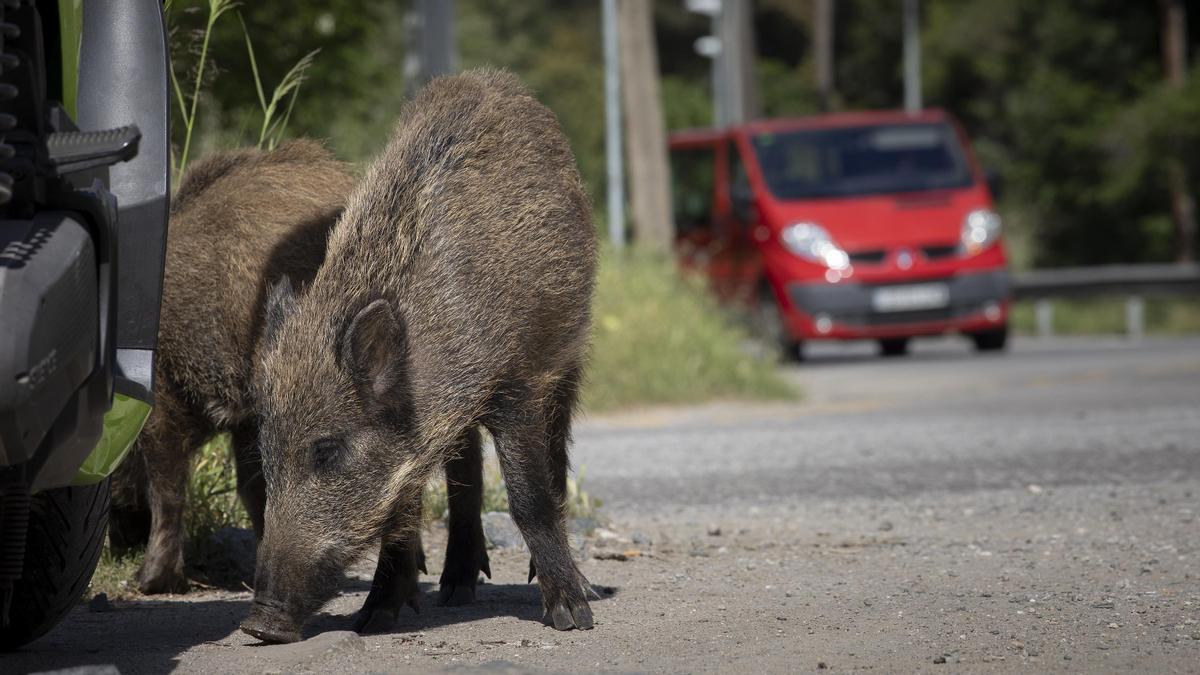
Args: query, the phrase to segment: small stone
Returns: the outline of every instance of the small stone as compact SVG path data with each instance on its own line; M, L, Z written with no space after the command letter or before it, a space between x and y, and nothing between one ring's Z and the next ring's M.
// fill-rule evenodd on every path
M528 550L522 535L509 514L502 512L488 512L483 515L482 521L485 538L492 548L503 549L510 549L524 551Z
M593 533L597 539L605 541L619 539L619 535L617 533L605 528L596 528Z
M707 526L706 532L708 536L720 536L722 532L721 527L717 524L711 524Z
M1110 601L1101 601L1092 604L1091 607L1098 609L1113 609L1115 606L1114 602Z
M827 662L821 661L817 663L817 669L822 670L827 669L828 667L826 663Z
M294 663L321 658L334 654L342 654L366 650L366 642L354 631L329 631L300 642L267 646L259 648L256 653L275 659L285 659Z
M106 593L101 592L97 594L89 601L88 605L89 611L99 613L106 612L110 612L114 609Z
M649 546L651 542L650 538L642 532L634 532L630 534L630 539L634 544L642 546Z
M932 662L935 664L946 664L947 661L945 655L940 655L935 657L934 657Z
M208 546L205 552L205 566L223 576L245 579L253 579L256 563L257 539L251 529L227 526L213 533L207 541Z
M889 520L884 520L879 524L878 529L879 531L886 532L893 530L895 526L893 522Z

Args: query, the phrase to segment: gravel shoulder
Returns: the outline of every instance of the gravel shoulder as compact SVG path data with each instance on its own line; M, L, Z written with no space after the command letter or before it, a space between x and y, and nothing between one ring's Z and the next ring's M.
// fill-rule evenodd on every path
M515 550L492 551L493 577L470 608L439 608L432 603L445 535L436 529L427 538L431 574L421 614L404 614L392 634L357 636L345 633L367 590L364 567L308 629L309 641L265 648L235 629L248 607L249 592L212 591L165 599L117 602L105 613L81 607L56 631L17 654L0 656L0 670L17 673L111 662L123 672L425 672L476 665L497 672L550 671L788 672L866 670L889 672L1131 671L1198 672L1200 665L1200 340L1148 341L1139 345L1082 340L1020 343L1006 359L977 359L954 346L935 343L906 362L881 361L847 348L818 354L816 362L789 372L809 393L802 405L718 405L587 419L577 435L576 464L584 466L587 491L604 498L610 523L581 548L581 568L600 592L593 631L560 633L541 625L538 586L524 583L527 555Z

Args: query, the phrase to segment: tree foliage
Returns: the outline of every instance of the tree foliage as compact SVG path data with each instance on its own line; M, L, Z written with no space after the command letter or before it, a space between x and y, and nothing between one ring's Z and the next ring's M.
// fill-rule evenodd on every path
M923 0L922 9L924 102L949 110L962 121L986 167L999 173L1006 185L1003 214L1029 248L1022 261L1040 265L1170 260L1174 247L1165 170L1170 161L1184 165L1193 190L1200 192L1200 81L1193 75L1183 88L1167 89L1163 84L1158 2L1007 0ZM327 137L345 158L369 158L384 140L403 100L404 3L387 0L261 0L240 3L265 81L276 82L305 54L320 48L292 115L289 133ZM509 67L523 77L560 118L594 198L603 195L603 80L598 3L588 0L509 1L505 0L456 0L458 43L462 67L491 64ZM835 27L835 104L838 109L897 107L902 102L900 1L838 0ZM767 116L809 115L817 110L811 54L812 2L757 0L755 23L762 113ZM709 61L692 50L695 39L710 32L708 18L687 12L680 0L657 0L655 10L665 114L670 129L711 123ZM253 142L262 119L241 31L234 21L218 29L209 50L215 66L206 76L208 135L222 142ZM194 33L202 21L204 0L175 0L175 58L194 61ZM1200 12L1193 12L1190 36L1200 38Z

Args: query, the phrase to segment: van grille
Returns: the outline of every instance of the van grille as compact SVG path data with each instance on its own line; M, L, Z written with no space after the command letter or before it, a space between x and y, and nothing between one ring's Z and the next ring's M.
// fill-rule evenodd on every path
M866 249L848 252L850 263L857 265L876 265L884 263L890 253L889 249ZM918 249L926 260L937 261L955 257L958 253L958 244L931 244L919 246Z
M958 249L958 245L927 245L919 247L922 253L928 260L938 260L951 257L957 254Z
M886 250L880 249L875 250L866 250L851 252L847 253L852 264L878 264L882 263L886 256Z

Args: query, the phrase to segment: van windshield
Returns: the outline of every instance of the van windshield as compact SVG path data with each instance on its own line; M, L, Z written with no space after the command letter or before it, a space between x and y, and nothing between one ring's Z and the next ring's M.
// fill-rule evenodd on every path
M966 187L972 183L972 177L957 136L948 125L939 123L855 127L758 134L752 137L752 143L769 189L779 199L852 196Z

